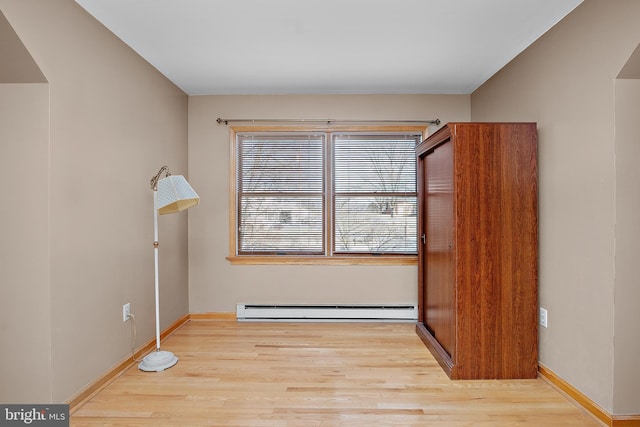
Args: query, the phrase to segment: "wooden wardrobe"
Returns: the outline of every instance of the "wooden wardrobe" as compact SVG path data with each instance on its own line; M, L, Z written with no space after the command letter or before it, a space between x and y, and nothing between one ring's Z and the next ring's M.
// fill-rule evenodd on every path
M536 123L448 123L417 147L418 176L419 290L419 318L417 333L451 379L495 379L536 378L538 366L537 289L537 138Z

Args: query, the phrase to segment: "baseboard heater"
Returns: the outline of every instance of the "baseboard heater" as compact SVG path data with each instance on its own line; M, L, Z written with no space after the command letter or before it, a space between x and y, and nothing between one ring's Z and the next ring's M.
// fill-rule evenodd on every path
M416 322L418 317L417 307L413 305L324 305L276 304L272 305L256 304L237 304L236 317L238 321L314 321L318 322L361 321Z

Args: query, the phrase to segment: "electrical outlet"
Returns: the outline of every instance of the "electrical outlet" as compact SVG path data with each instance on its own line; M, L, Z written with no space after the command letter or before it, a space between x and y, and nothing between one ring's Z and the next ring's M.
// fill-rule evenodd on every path
M539 312L539 322L542 327L547 328L548 323L547 310L544 308L540 307Z
M125 303L122 308L123 322L126 322L128 319L129 321L131 311L130 310L130 303Z

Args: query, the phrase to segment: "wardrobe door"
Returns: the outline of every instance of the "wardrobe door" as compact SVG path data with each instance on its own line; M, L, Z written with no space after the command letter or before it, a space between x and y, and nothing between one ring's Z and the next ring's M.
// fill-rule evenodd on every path
M449 139L426 155L424 174L425 178L424 189L426 193L423 220L423 228L426 232L426 247L423 252L424 260L424 321L425 325L451 358L455 361L455 287L454 226L453 143Z

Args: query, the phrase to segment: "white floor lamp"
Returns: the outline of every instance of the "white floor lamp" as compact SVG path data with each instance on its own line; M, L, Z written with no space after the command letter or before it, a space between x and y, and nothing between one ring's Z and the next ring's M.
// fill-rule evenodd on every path
M171 352L160 350L159 292L158 221L158 215L174 213L187 209L199 203L199 197L183 176L170 174L167 166L163 166L150 182L154 195L154 244L155 278L155 306L156 350L143 358L139 365L139 369L143 371L156 372L162 371L175 365L179 359ZM164 178L160 178L164 172Z

